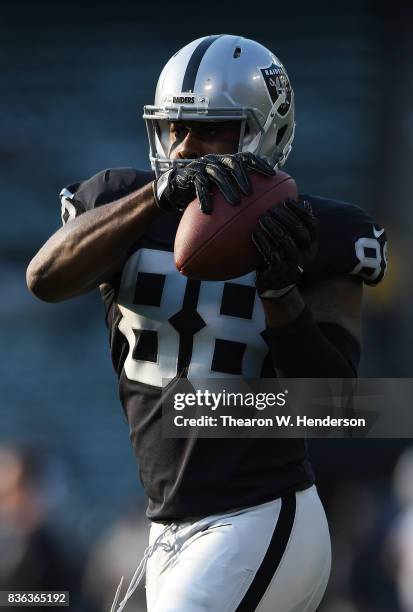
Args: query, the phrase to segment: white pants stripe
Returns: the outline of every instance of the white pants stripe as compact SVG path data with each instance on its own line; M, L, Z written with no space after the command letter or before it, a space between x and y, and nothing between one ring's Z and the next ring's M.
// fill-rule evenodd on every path
M326 517L315 486L257 506L219 515L210 516L194 522L174 523L166 533L161 547L155 547L148 560L146 585L148 612L278 612L315 612L322 598L329 578L331 562L330 538ZM165 528L164 524L153 522L149 538L151 545Z

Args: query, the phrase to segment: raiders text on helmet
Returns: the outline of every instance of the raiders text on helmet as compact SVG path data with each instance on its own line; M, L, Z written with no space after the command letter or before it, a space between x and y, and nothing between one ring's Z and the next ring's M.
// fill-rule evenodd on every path
M144 106L144 114L149 136L151 165L158 176L175 165L184 165L192 160L187 159L169 160L169 122L174 121L240 121L239 151L249 151L265 158L275 168L282 167L290 153L294 132L294 95L285 68L273 53L255 41L236 36L223 34L200 38L186 45L171 58L163 69L157 85L154 106Z

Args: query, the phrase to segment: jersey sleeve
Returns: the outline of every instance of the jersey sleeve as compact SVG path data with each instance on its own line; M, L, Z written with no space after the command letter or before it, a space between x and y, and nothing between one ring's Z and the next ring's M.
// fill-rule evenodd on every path
M89 179L78 183L74 183L63 188L60 193L61 209L61 217L63 225L85 212L94 208L114 201L126 195L150 182L154 177L153 173L132 169L134 168L115 168L101 171Z
M368 285L376 285L385 277L387 266L387 243L385 230L373 220L369 213L355 205L312 196L302 196L310 202L319 224L319 247L315 262L310 274L311 278L335 274L352 275L361 279Z

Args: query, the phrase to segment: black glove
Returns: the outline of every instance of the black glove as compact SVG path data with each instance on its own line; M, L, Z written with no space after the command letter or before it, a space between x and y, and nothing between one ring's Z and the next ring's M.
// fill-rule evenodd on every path
M318 231L317 221L312 211L310 203L304 200L297 202L288 200L281 205L275 206L259 219L259 227L253 231L252 238L253 242L263 259L263 263L257 271L256 286L260 297L270 299L278 299L292 290L303 272L312 266L318 247L317 237Z
M210 195L211 182L216 184L227 202L234 206L240 203L241 193L247 195L251 193L251 183L247 172L253 170L268 176L276 175L274 169L264 160L250 153L239 153L228 155L221 155L209 154L195 160L182 168L177 167L167 171L153 182L155 200L158 206L165 211L175 210L182 211L197 196L203 213L210 214L212 210Z

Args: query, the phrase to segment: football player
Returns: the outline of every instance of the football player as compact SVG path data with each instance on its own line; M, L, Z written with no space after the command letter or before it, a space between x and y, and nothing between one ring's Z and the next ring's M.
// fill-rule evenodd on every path
M127 168L105 170L89 179L69 185L61 193L63 227L48 240L29 265L26 278L31 292L45 301L61 301L99 287L105 307L113 363L119 377L119 389L148 502L147 515L151 522L149 547L117 609L123 608L146 568L147 603L149 612L315 611L321 601L330 573L330 537L324 511L318 495L303 439L162 439L161 398L163 381L179 379L249 377L356 377L360 352L360 317L363 283L376 284L383 278L386 262L384 231L358 206L309 195L275 208L262 216L251 237L262 258L258 271L226 282L205 282L180 276L173 261L174 236L183 210L197 194L204 214L213 214L209 191L216 184L230 207L251 191L250 175L255 171L270 177L286 162L294 136L294 95L285 69L273 53L255 41L231 35L204 36L185 46L168 61L158 81L154 105L144 107L153 173Z

